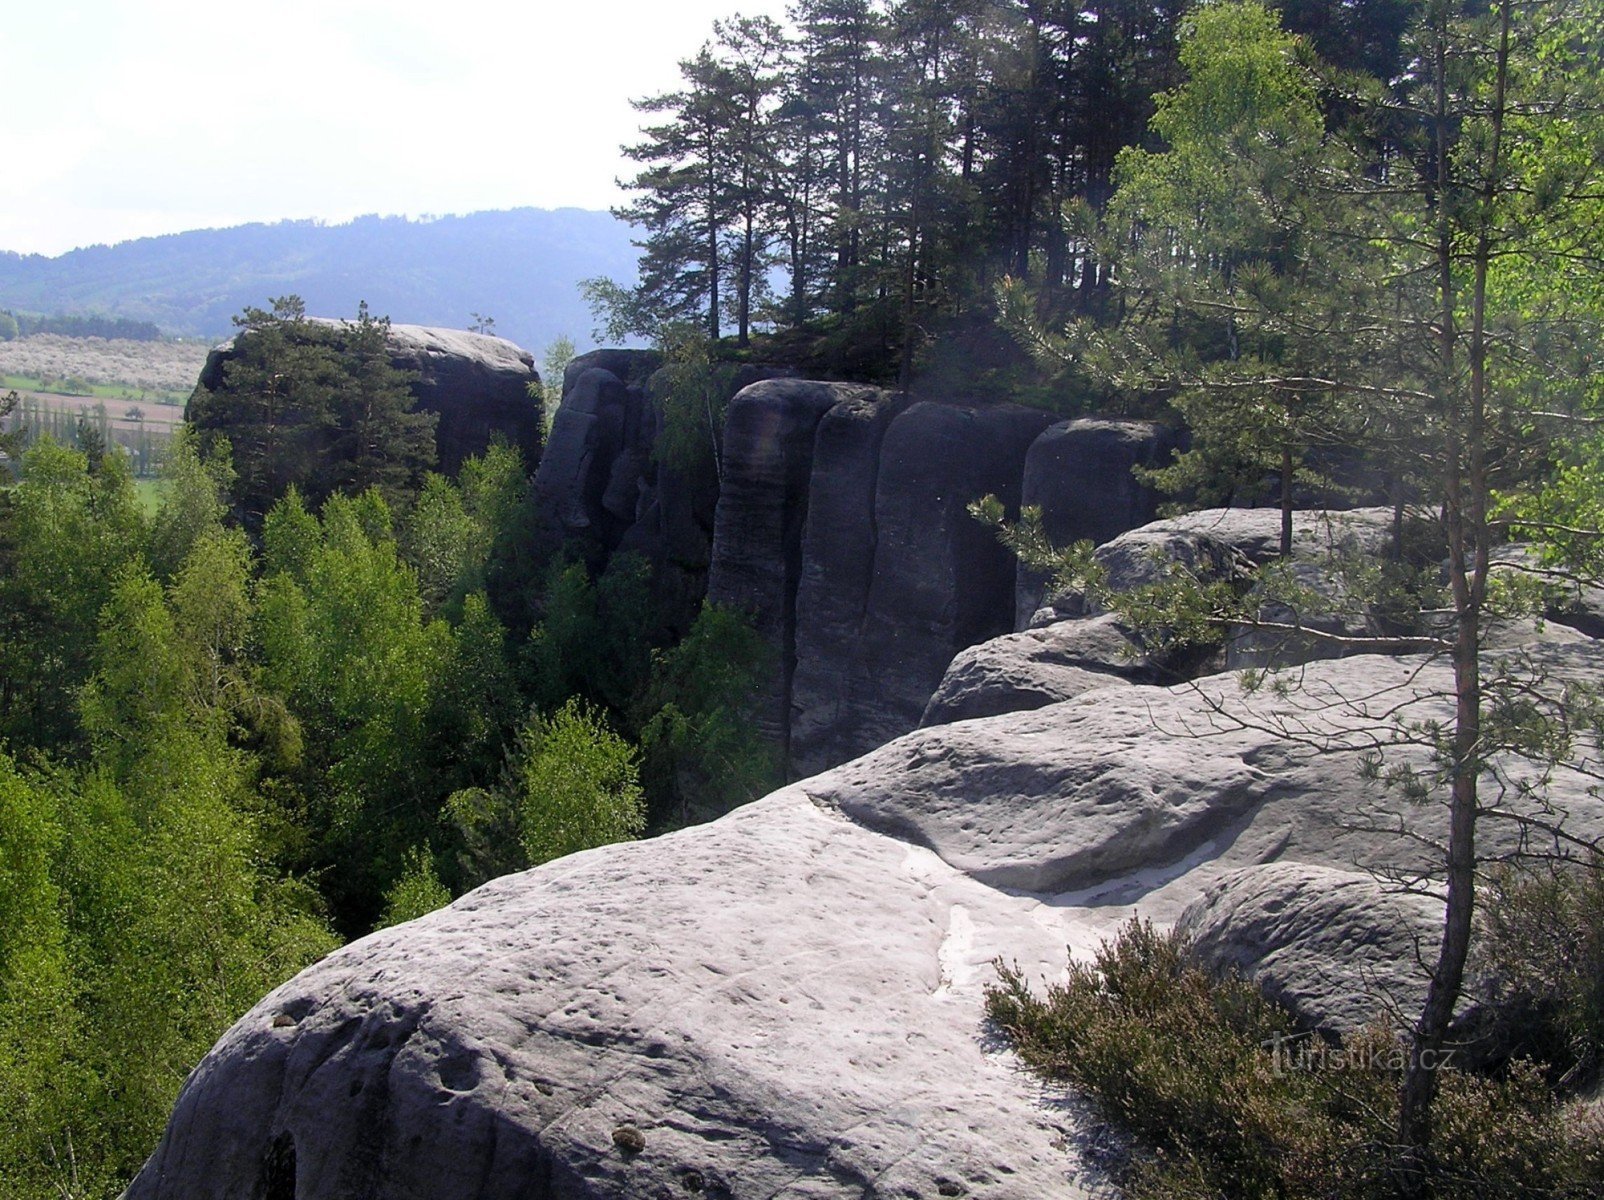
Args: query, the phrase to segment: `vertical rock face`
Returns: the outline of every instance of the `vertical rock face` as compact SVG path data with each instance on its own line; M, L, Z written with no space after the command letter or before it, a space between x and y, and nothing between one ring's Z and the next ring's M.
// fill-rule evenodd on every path
M777 379L748 386L732 400L725 420L722 477L715 524L707 600L746 613L779 657L774 672L757 701L756 720L763 731L784 748L787 738L790 689L796 650L796 597L802 566L803 529L809 511L816 432L823 417L838 403L864 390L850 385Z
M988 493L997 495L1010 511L1017 511L1026 452L1052 418L1041 411L1009 405L983 408L919 402L894 420L883 443L875 507L877 541L872 585L845 718L823 741L821 759L843 762L916 727L950 660L959 650L1011 629L1015 559L966 509L971 502Z
M840 401L821 421L816 435L810 501L803 535L802 562L796 602L796 662L792 685L790 713L791 765L798 775L809 775L831 763L829 745L835 732L848 717L847 699L856 668L873 579L877 539L875 507L883 439L893 420L908 407L906 398L872 391Z
M1046 413L1009 405L982 408L921 401L898 413L885 426L886 414L843 412L841 421L820 426L832 439L829 455L821 454L816 465L815 495L832 494L832 504L809 518L804 614L797 636L799 684L792 697L791 763L803 775L831 766L914 728L955 652L1012 627L1013 559L966 510L968 504L989 491L1016 509L1026 450L1051 419ZM872 460L873 506L867 521L851 512L863 496Z
M592 367L581 372L570 386L554 419L549 443L533 482L543 526L542 534L551 541L550 551L573 540L590 539L609 551L634 517L634 496L620 464L629 464L641 451L643 400L638 390L628 389L616 375L605 369Z
M392 359L399 367L419 373L413 389L420 407L440 414L436 435L440 471L454 475L464 459L483 451L498 433L522 452L526 464L535 465L541 454L542 421L540 401L530 394L530 386L541 383L531 354L504 339L468 332L403 325L391 326L389 346Z
M1060 422L1045 431L1030 448L1025 464L1020 503L1041 507L1044 526L1055 546L1085 539L1099 545L1155 519L1158 500L1153 489L1137 481L1132 468L1162 466L1176 448L1173 432L1150 422L1096 418ZM1016 575L1015 630L1024 630L1044 598L1046 575L1020 564Z
M580 548L597 568L618 552L637 552L651 564L655 607L665 631L683 634L702 599L746 613L773 651L775 668L754 704L753 718L799 776L818 772L915 728L955 653L1015 628L1015 608L1024 604L1013 557L966 511L970 502L991 492L1014 512L1022 501L1042 504L1054 538L1106 540L1147 519L1154 501L1129 474L1132 464L1158 462L1169 450L1168 435L1150 424L1112 419L1054 423L1045 412L1012 405L914 401L866 386L801 380L770 367L744 367L728 384L739 387L725 414L720 477L684 473L653 456L662 417L652 391L657 357L641 352L606 351L575 359L535 484L546 552Z

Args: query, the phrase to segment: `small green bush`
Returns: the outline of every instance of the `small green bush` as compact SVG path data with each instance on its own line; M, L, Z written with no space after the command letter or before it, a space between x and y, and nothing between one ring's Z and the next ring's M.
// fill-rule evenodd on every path
M1130 1200L1230 1197L1325 1200L1367 1200L1389 1196L1394 1117L1403 1057L1396 1032L1381 1023L1339 1043L1298 1034L1287 1015L1240 978L1215 976L1194 962L1185 939L1134 920L1088 962L1071 963L1067 980L1038 996L1018 971L999 964L999 982L988 990L988 1011L1031 1068L1084 1090L1136 1143L1124 1182ZM1532 1066L1518 1064L1497 1080L1449 1069L1441 1080L1428 1194L1439 1200L1478 1200L1514 1195L1579 1200L1604 1188L1604 1132L1596 1122L1571 1119Z
M1570 1092L1595 1087L1604 1075L1604 861L1596 860L1589 866L1509 868L1497 874L1479 911L1483 931L1485 990L1481 1008L1487 1014L1475 1052L1489 1067L1499 1067L1512 1058L1528 1058L1542 1066L1550 1084Z

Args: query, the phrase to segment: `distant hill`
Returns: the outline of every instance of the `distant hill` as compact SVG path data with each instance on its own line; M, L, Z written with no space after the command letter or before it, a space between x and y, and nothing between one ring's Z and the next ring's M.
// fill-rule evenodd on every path
M0 252L0 308L40 313L99 314L151 322L173 335L221 338L231 333L231 317L248 305L265 306L267 299L292 292L304 298L309 314L354 316L359 300L396 322L466 328L474 312L495 318L494 332L538 353L557 335L567 334L586 349L593 321L575 286L580 279L603 274L627 282L635 277L636 250L629 243L629 227L605 212L525 208L424 220L371 216L336 225L304 220L188 232L75 250L56 257Z

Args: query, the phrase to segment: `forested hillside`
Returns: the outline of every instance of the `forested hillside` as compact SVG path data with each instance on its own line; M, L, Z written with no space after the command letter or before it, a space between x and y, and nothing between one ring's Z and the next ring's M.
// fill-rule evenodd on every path
M537 352L561 335L587 341L593 321L577 289L578 280L597 274L633 275L635 254L627 228L607 214L573 209L522 209L420 221L370 215L339 226L301 220L190 232L75 250L54 258L0 252L0 308L37 313L100 314L153 323L169 334L222 339L230 332L230 317L267 296L298 293L314 314L352 313L363 300L398 323L467 328L479 317L492 318L495 332Z

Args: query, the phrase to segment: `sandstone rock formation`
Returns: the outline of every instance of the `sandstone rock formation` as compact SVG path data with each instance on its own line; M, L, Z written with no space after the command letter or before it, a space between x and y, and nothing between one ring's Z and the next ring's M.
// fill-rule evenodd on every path
M1390 888L1369 873L1298 862L1279 862L1242 868L1222 875L1185 911L1179 925L1192 938L1201 961L1216 969L1236 972L1259 985L1267 996L1285 1005L1305 1028L1345 1034L1382 1017L1382 1007L1405 1020L1421 1008L1427 980L1420 965L1439 935L1444 910L1440 901Z
M268 996L224 1037L187 1083L162 1143L130 1190L129 1199L401 1197L852 1196L1082 1197L1102 1187L1082 1114L1061 1094L1020 1070L983 1024L980 992L999 954L1046 979L1136 913L1167 925L1183 915L1213 956L1255 974L1316 1022L1343 1024L1419 991L1397 920L1430 922L1424 906L1381 890L1375 871L1434 868L1418 842L1393 833L1401 816L1423 836L1441 832L1443 812L1390 791L1358 770L1379 729L1365 698L1383 694L1407 721L1445 714L1446 669L1416 660L1367 656L1311 664L1295 694L1243 693L1229 674L1174 687L1114 686L1033 711L924 729L710 824L644 843L606 847L491 883L436 914L349 945ZM1576 834L1604 834L1604 807L1581 770L1561 765L1550 783ZM1600 683L1604 667L1591 642L1529 648L1553 677ZM1509 847L1513 834L1490 821L1484 844ZM1394 745L1389 760L1421 762L1421 747Z
M955 657L927 705L920 726L929 726L1017 711L1025 711L1072 698L1096 687L1113 686L1125 681L1155 683L1165 676L1139 643L1110 613L1081 620L1064 620L1045 627L999 637L964 650Z
M838 479L825 486L814 484L815 439L821 419L839 403L872 404L879 393L856 385L787 380L754 384L737 394L726 412L722 469L708 585L708 602L748 614L757 630L776 651L774 670L754 703L757 726L784 751L788 737L792 679L797 659L797 593L803 566L803 531L813 496L838 505L844 497L832 493L836 487L849 494L854 490L850 480Z
M639 481L643 479L651 442L648 409L640 389L630 389L615 375L606 369L593 367L574 374L554 418L545 453L534 476L533 487L549 544L540 547L547 553L585 541L594 541L605 553L615 548L622 533L635 520Z
M720 481L711 464L706 471L682 468L658 453L663 424L661 355L650 351L600 350L577 358L566 368L564 398L554 417L550 442L534 480L536 522L534 554L547 557L562 552L583 558L599 571L617 554L638 554L650 566L654 608L666 632L684 634L706 594ZM794 374L788 368L743 363L726 383L731 392L765 380Z
M531 467L540 457L543 428L540 401L530 396L529 386L540 382L532 354L503 339L464 331L392 324L389 339L390 358L397 368L418 373L412 389L419 408L439 414L436 437L440 471L454 474L465 458L484 451L497 433L520 450ZM216 392L225 386L224 365L233 357L233 339L211 350L198 384ZM322 326L340 329L340 321L313 319Z
M804 539L820 567L808 575L810 594L798 627L796 681L791 700L790 758L798 774L846 760L916 726L949 661L959 650L1007 630L1012 625L1013 558L967 510L968 503L990 492L1016 510L1025 453L1050 420L1045 413L1009 405L977 407L920 402L893 416L881 434L876 421L853 422L849 429L881 444L875 469L867 591L860 562L837 574L828 569L843 556L817 549L836 535L829 508L810 520ZM848 544L862 544L862 520L849 523ZM832 615L851 612L860 594L862 608L844 625Z
M1159 462L1169 450L1169 435L1146 423L1109 420L1052 421L1045 413L1012 405L922 401L861 386L796 379L781 368L744 365L728 384L737 390L726 410L719 475L676 469L655 448L661 429L659 356L640 351L598 351L574 360L535 484L541 554L580 551L597 570L623 551L641 554L652 566L655 605L669 631L683 632L703 597L750 615L772 648L776 671L758 706L757 721L799 775L824 769L915 727L954 654L1014 627L1018 570L1012 558L966 510L968 503L993 492L1014 512L1023 498L1043 505L1050 528L1067 536L1112 537L1151 516L1152 497L1129 474L1132 464Z
M1033 443L1026 458L1020 503L1041 507L1043 526L1055 546L1063 546L1084 539L1098 546L1156 518L1158 498L1154 490L1137 479L1132 469L1162 467L1176 448L1173 432L1148 422L1100 418L1085 418L1054 424ZM1018 567L1015 629L1023 630L1043 600L1047 581L1042 574L1023 564Z

